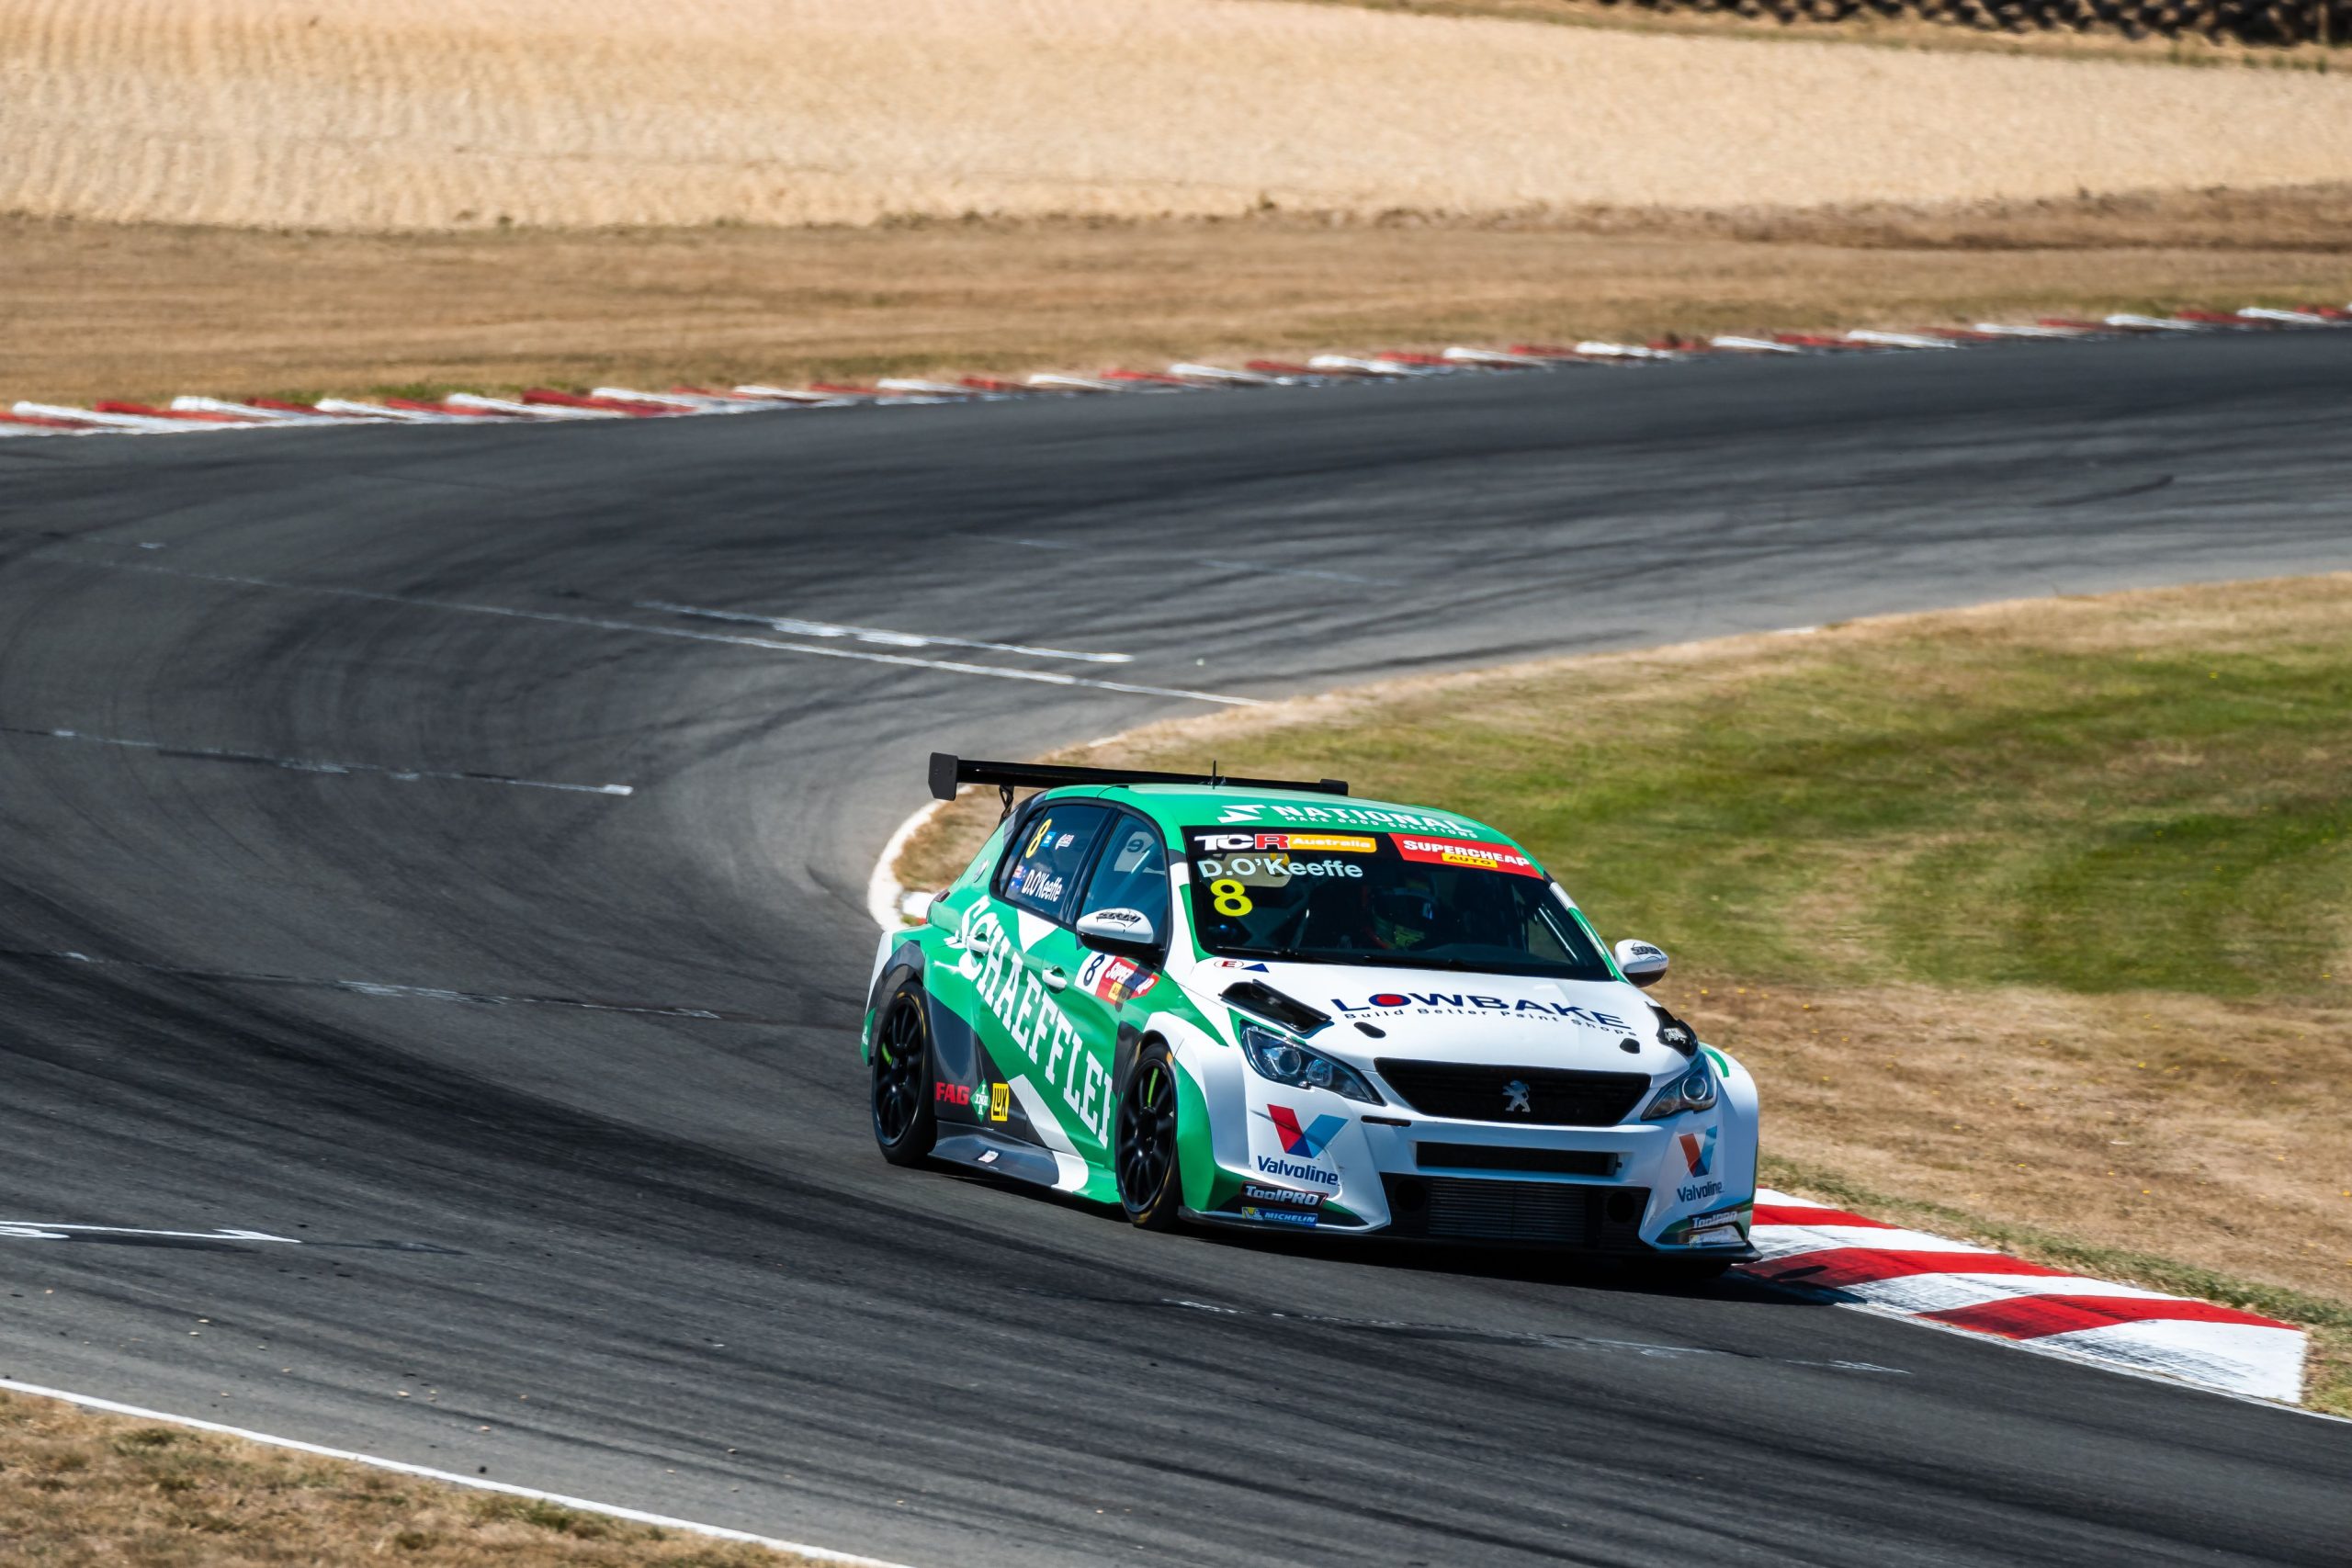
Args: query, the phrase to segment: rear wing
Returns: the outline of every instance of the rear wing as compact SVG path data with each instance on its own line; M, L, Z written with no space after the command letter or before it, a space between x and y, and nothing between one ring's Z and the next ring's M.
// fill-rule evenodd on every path
M933 752L929 764L929 782L934 799L953 801L961 784L999 786L1009 803L1012 790L1022 788L1156 784L1290 790L1346 796L1349 787L1345 781L1329 779L1309 782L1227 776L1215 773L1197 774L1125 769L1049 765L962 759L951 753Z

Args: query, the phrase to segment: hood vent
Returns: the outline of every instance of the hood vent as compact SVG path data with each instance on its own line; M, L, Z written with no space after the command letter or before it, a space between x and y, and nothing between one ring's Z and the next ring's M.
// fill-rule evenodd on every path
M1238 982L1224 990L1222 998L1229 1004L1300 1034L1310 1034L1330 1023L1330 1016L1258 980Z

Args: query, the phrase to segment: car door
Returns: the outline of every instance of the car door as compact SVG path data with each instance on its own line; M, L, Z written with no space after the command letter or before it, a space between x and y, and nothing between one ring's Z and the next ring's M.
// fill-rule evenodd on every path
M1132 909L1145 916L1164 954L1171 916L1168 852L1161 830L1140 817L1121 811L1110 823L1073 915L1073 921L1105 909ZM1082 957L1063 1001L1088 1053L1098 1060L1115 1088L1126 1065L1120 1059L1119 1045L1123 1029L1132 1033L1151 1010L1144 998L1161 983L1160 968L1148 956L1083 949Z
M1106 1066L1085 1047L1067 1005L1072 983L1086 955L1069 928L1084 875L1114 815L1110 808L1093 802L1049 800L1023 818L992 881L986 916L975 925L989 929L973 979L979 1008L973 1022L983 1047L1031 1128L1051 1148L1099 1165L1107 1143L1112 1101Z

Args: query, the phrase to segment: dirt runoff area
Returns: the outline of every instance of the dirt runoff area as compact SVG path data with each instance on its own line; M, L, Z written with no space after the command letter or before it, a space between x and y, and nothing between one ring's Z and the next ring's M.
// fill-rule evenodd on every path
M1395 209L1476 212L1629 203L1706 209L1876 201L1936 202L2332 180L2352 168L2352 81L2338 75L1657 33L1261 0L0 0L0 211L120 220L360 231L531 226L868 223L903 215L1228 216L1264 207L1366 214Z
M2259 192L1717 215L1596 211L1571 218L1335 223L1284 214L1238 220L945 222L887 228L518 231L421 235L305 233L0 218L10 287L0 294L0 401L410 391L690 385L1077 369L1341 351L1857 326L1904 327L2052 314L2352 300L2352 186Z
M214 1434L122 1416L98 1415L53 1400L0 1393L0 1536L7 1561L23 1568L89 1568L130 1563L143 1568L311 1568L322 1563L397 1562L407 1568L819 1568L815 1559L575 1510L526 1495L481 1492Z

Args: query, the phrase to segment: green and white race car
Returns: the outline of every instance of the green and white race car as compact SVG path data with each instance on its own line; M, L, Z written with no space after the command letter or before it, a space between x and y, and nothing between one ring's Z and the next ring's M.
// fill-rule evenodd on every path
M1667 954L1640 941L1607 947L1567 894L1521 848L1491 828L1447 811L1346 799L1346 786L987 762L933 755L933 793L951 800L962 783L999 787L1007 815L985 847L910 929L885 933L876 954L862 1041L871 1069L873 1129L885 1158L902 1166L934 1157L1119 1205L1140 1226L1202 1224L1552 1247L1643 1258L1672 1272L1708 1275L1750 1258L1758 1110L1751 1076L1641 991L1667 970Z

